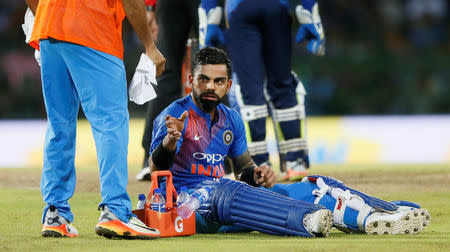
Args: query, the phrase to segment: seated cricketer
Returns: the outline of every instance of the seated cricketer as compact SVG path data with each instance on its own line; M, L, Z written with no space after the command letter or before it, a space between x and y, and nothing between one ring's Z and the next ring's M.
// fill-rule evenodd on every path
M187 186L191 192L199 187L210 187L210 197L196 212L196 228L199 233L257 231L268 234L310 237L328 236L332 225L345 232L376 234L416 234L430 224L430 213L415 203L403 201L387 202L350 188L341 182L330 177L318 176L308 176L301 183L275 185L275 174L269 166L256 166L248 152L244 124L239 114L221 103L231 86L231 63L225 52L216 48L206 47L198 52L195 58L192 75L188 78L194 90L188 95L174 102L159 115L154 122L153 139L151 146L150 162L152 171L159 170L171 170L174 185L178 192L181 186ZM232 160L233 170L240 182L223 178L224 173L224 160L227 156ZM163 181L160 186L165 188Z

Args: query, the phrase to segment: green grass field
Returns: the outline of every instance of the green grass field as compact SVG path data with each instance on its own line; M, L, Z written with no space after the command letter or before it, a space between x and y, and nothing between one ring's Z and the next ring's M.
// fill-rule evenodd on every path
M78 181L74 197L70 200L75 218L74 224L80 232L80 237L70 239L40 238L42 200L39 189L40 168L16 169L0 169L0 251L134 251L259 251L430 251L450 251L450 165L415 165L411 166L399 165L374 165L372 166L315 166L311 173L327 175L343 180L346 184L387 200L404 199L420 203L423 207L429 209L432 216L431 225L423 232L417 235L375 236L344 234L334 229L330 237L314 239L270 236L258 233L238 234L195 235L190 237L166 238L151 241L129 240L109 240L95 235L94 228L100 213L96 209L100 199L97 167L79 167L77 174ZM138 171L139 167L130 167L129 193L135 205L138 193L148 193L148 184L134 181L134 176Z

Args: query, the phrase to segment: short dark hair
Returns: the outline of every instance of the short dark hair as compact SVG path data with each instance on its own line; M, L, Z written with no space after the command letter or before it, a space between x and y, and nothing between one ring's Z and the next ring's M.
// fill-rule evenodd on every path
M225 64L227 68L227 70L228 78L231 79L231 75L232 71L231 61L226 53L222 50L218 48L210 47L205 47L198 52L195 57L193 66L192 71L196 71L195 70L198 66L210 64Z

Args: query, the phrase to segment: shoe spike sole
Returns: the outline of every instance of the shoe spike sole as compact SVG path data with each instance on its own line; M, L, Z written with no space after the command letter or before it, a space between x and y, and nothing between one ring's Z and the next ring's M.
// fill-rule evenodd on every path
M49 230L45 230L41 232L41 235L44 237L67 237L65 236L64 236L60 233L55 231Z
M374 221L366 225L366 233L375 235L392 234L415 234L419 233L425 229L430 223L431 217L428 210L424 209L416 209L416 210L405 213L400 219L396 220L384 220Z

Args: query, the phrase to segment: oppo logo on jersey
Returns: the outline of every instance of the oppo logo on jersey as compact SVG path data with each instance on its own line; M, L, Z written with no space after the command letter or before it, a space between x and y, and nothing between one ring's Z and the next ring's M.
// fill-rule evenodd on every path
M205 160L209 163L215 164L213 163L218 162L224 161L224 160L226 156L227 155L223 156L220 154L215 154L203 153L197 152L193 154L193 156L194 158L200 160Z
M191 167L191 173L193 174L204 175L215 177L221 177L225 174L222 161L223 162L226 156L226 155L203 153L197 152L193 154L193 157L198 160L206 160L210 165L196 164L192 164ZM220 164L215 164L217 162Z

